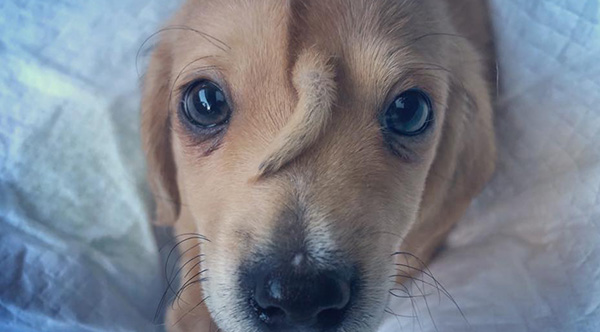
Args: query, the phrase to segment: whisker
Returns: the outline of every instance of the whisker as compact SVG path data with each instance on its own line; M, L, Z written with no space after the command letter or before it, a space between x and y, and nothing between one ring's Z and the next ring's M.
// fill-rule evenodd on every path
M432 273L427 266L420 258L413 254L408 252L404 252L400 251L401 252L395 252L392 256L404 255L407 259L408 257L412 258L418 262L424 268L423 272L427 271L427 276L433 280L433 285L427 283L436 288L444 294L453 304L457 309L469 328L471 327L471 325L462 309L453 297L441 283L434 277ZM408 260L406 265L416 270L419 270L409 265ZM417 280L420 281L425 281L423 280Z
M177 247L186 242L191 240L195 240L198 238L194 237L190 237L188 238L187 238L178 242L175 246L173 246L168 255L165 263L165 267L164 271L166 278L168 275L168 268L170 259L173 253L177 248ZM199 245L201 244L196 244Z
M198 243L185 250L185 251L179 254L179 256L172 265L171 274L169 274L174 277L170 278L172 280L178 275L180 270L192 260L198 258L202 257L205 255L201 254L196 255L181 266L180 265L179 271L173 276L173 272L174 273L177 266L181 258L182 258L190 251L198 248L201 244L202 243Z
M428 303L427 297L424 294L424 292L419 285L415 283L415 286L419 291L422 295L423 300L425 304L428 314L432 323L434 327L436 332L439 332L439 330L436 323L431 311L431 309Z
M183 278L187 278L187 277L193 270L204 262L204 260L199 260L201 261L196 262L189 270L184 276Z
M414 331L415 323L415 319L418 324L421 330L423 330L421 322L419 316L418 307L415 301L415 297L411 294L411 292L407 286L403 284L397 284L397 286L401 287L404 289L405 293L409 295L409 299L411 303L411 309L412 307L413 316L412 314L413 320L412 319L413 328L412 328Z
M437 287L437 285L433 283L428 282L421 278L413 276L409 274L401 273L399 272L406 272L404 271L398 270L396 274L391 275L390 278L398 278L398 277L412 280L413 281L417 281L430 286L433 287Z
M184 236L188 236L190 240L191 239L197 239L202 241L211 242L209 239L202 235L197 233L184 233L173 237L173 239L176 239ZM166 247L167 249L167 244L163 245L159 250L159 253L163 253L162 252ZM175 248L183 243L183 241L176 244L175 243L175 247L170 248L172 249Z
M441 289L438 285L437 281L432 274L428 272L418 268L416 268L407 264L396 263L395 265L398 266L405 267L423 274L429 277L433 280L436 285L434 286L433 284L432 286L437 288L438 290L438 296L442 297L441 296L440 291L442 290ZM447 295L445 292L444 295ZM407 271L403 271L401 272L405 272ZM440 301L441 303L441 299L440 297Z
M182 233L178 235L172 237L177 238L185 236L195 236L205 241L210 242L212 242L207 237L199 233L187 232L189 233Z
M189 241L194 240L210 242L208 238L201 234L197 233L183 233L173 237L174 240L184 237L187 237L175 243L175 245L170 249L169 253L165 262L165 266L164 270L165 278L167 285L162 295L156 310L153 321L157 322L160 315L168 300L169 291L176 295L177 293L172 285L176 282L176 277L180 272L179 270L174 278L169 278L168 270L169 264L171 257L176 249L183 244ZM191 247L186 250L186 252L202 244L202 242L198 242ZM182 256L178 256L180 257L173 263L173 267L175 267ZM168 245L164 245L159 251L160 254ZM185 263L183 267L193 260L193 259ZM173 268L171 274L171 276L173 272Z
M396 320L401 331L404 331L404 329L400 320L400 318L414 318L413 316L403 315L396 314L388 305L384 311L384 312L393 316Z
M174 326L178 324L183 318L197 308L205 302L209 297L208 296L204 298L201 301L188 311L184 314L178 319L177 320L172 326Z
M209 270L205 269L197 273L191 277L183 284L175 295L175 299L176 299L172 304L172 309L175 302L180 306L180 301L184 291L191 286L197 283L200 283L204 281L203 278L195 279L207 271Z
M172 291L175 295L176 293L172 286L173 284L176 280L179 274L183 271L184 267L195 259L197 259L203 256L204 255L197 255L197 256L189 260L179 269L173 278L172 277L168 286ZM196 267L200 265L203 261L201 258L199 261L192 266L183 278L185 279L195 268ZM187 302L183 300L184 304L188 304Z
M403 315L394 313L391 308L387 307L384 311L385 312L392 315L396 317L407 318L415 318L414 316L408 315Z
M391 288L389 292L390 294L391 295L396 298L406 299L413 298L417 298L429 296L431 295L430 293L423 295L415 295L409 294L404 291L401 289L395 288ZM402 292L408 295L399 295L394 292L398 291Z

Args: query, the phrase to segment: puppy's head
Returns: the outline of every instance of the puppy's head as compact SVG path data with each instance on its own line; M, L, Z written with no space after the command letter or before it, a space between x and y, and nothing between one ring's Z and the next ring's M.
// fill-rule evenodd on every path
M442 228L453 221L451 210L464 206L483 184L492 169L493 154L489 98L473 48L462 38L441 37L441 31L450 35L455 31L440 1L315 1L206 1L188 1L167 28L149 66L143 103L143 131L160 223L180 223L211 240L202 247L206 277L202 285L206 302L217 324L226 331L365 331L373 329L383 313L389 288L393 285L393 252L410 240L404 237L421 224L438 224Z

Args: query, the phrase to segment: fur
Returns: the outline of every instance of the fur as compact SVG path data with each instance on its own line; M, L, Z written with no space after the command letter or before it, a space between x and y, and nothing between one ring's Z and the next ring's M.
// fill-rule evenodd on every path
M149 167L149 177L157 205L156 223L174 226L177 235L203 234L210 242L192 236L189 249L182 250L181 302L169 311L167 325L171 331L208 331L217 327L226 332L258 331L244 312L245 303L238 285L240 267L256 259L281 238L300 236L292 230L301 225L307 254L322 264L335 264L346 259L359 267L362 275L361 292L339 331L362 332L375 330L383 315L389 291L398 280L389 280L394 271L394 252L408 252L414 266L428 260L493 173L495 156L490 80L493 64L484 1L434 0L264 0L188 0L170 22L151 60L145 80L142 114L143 140ZM181 124L176 113L182 88L196 79L209 79L221 85L234 111L226 129L208 138L193 137ZM436 115L432 130L422 137L398 139L396 150L392 151L377 118L396 95L415 86L431 95ZM287 215L300 216L296 224Z

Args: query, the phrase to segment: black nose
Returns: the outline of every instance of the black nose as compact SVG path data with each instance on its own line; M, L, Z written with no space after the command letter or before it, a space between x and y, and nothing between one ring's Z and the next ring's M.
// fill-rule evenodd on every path
M320 329L330 329L339 326L343 320L351 298L351 281L350 274L344 271L312 271L290 267L286 269L280 268L269 270L265 265L250 272L249 280L253 285L254 290L251 297L251 304L259 319L275 331L297 327L308 327Z

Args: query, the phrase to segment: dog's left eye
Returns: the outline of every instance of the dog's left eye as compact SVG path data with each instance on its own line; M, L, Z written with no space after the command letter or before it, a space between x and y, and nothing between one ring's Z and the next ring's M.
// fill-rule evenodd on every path
M220 87L214 83L209 81L200 81L193 84L187 88L184 94L182 102L182 108L184 115L189 122L194 125L203 128L210 128L225 124L229 119L231 111L224 94Z
M433 113L431 101L429 97L424 91L417 89L411 89L400 94L389 106L384 116L383 122L385 127L394 133L405 136L413 136L418 135L424 132L433 120Z

